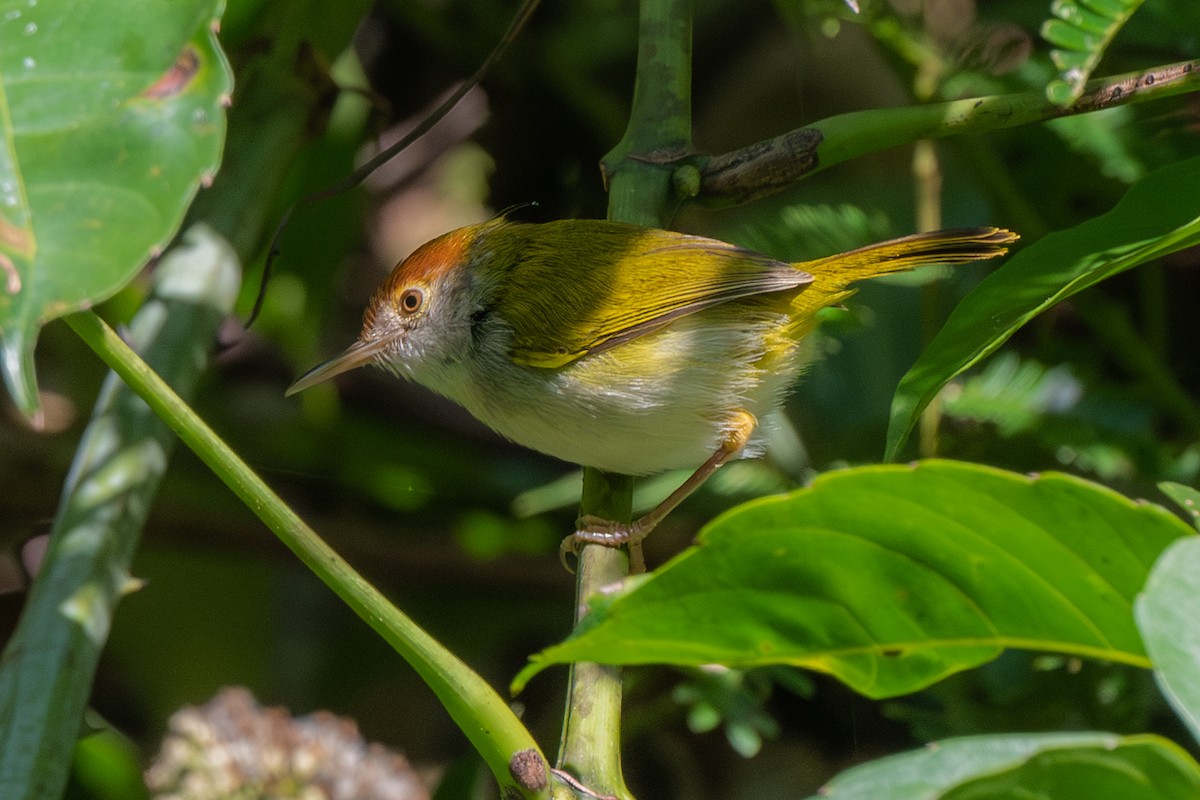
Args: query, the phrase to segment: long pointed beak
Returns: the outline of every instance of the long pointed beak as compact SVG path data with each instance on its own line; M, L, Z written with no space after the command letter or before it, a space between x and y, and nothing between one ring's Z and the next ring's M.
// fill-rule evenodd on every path
M318 365L307 372L292 384L284 395L290 396L335 376L367 364L379 353L383 350L387 343L387 339L377 339L372 341L357 341L340 354Z

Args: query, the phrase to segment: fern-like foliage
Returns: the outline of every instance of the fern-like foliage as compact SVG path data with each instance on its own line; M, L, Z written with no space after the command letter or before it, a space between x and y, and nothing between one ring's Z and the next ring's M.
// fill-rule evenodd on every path
M1046 90L1049 100L1061 106L1070 105L1079 97L1087 80L1098 63L1111 40L1144 0L1053 0L1051 7L1052 18L1045 21L1041 29L1041 36L1056 47L1050 55L1059 71L1059 77L1048 84Z

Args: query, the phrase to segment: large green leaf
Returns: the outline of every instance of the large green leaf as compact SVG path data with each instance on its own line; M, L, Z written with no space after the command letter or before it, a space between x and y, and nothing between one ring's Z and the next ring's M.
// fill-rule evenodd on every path
M1048 236L1018 253L961 301L939 333L900 382L893 401L887 438L886 459L895 458L921 412L946 383L999 348L1016 330L1041 312L1093 284L1148 261L1200 243L1200 156L1155 172L1135 183L1113 210L1074 227Z
M932 744L927 748L874 761L848 770L835 778L813 800L1006 800L1080 800L1187 800L1200 795L1200 770L1191 758L1171 741L1154 736L1123 737L1102 733L1051 734L965 737Z
M1157 682L1170 703L1190 729L1195 738L1200 742L1200 588L1196 582L1200 571L1200 540L1188 538L1170 546L1155 565L1143 595L1138 598L1135 610L1137 620L1153 663Z
M231 88L230 72L214 36L222 0L85 0L35 3L24 0L0 1L0 274L0 371L16 404L30 416L38 411L32 354L40 326L49 320L100 301L122 287L175 232L197 188L215 174L226 129L223 108Z
M913 466L875 466L826 474L805 490L749 503L722 516L701 533L698 543L658 571L598 601L572 637L537 656L517 678L516 687L549 664L580 660L607 663L724 664L741 667L785 663L830 673L865 695L882 698L915 691L949 674L985 662L1007 647L1063 652L1149 667L1132 615L1132 603L1157 555L1172 541L1193 532L1163 508L1129 500L1101 486L1059 473L1032 477L961 463L933 460Z

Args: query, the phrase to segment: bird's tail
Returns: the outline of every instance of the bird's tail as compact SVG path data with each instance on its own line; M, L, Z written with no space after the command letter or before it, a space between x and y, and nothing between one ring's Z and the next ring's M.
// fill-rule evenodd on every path
M1006 254L1008 245L1018 239L1018 235L1008 230L992 227L976 227L944 230L915 234L867 246L843 253L794 265L814 276L813 283L793 299L798 312L796 319L804 319L822 308L837 304L854 292L848 286L854 282L930 264L959 264L988 259Z

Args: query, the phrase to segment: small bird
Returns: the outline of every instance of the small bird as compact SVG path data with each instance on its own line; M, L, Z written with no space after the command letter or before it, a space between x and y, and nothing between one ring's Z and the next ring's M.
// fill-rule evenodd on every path
M849 298L853 282L926 264L958 264L1001 256L1018 235L995 227L964 228L911 235L808 262L787 263L719 240L601 220L564 220L541 224L516 223L502 217L449 232L421 246L395 268L369 301L359 339L341 354L308 371L287 390L288 395L370 362L458 402L493 430L519 444L572 463L634 476L685 467L697 469L680 487L648 514L628 524L582 517L570 546L591 542L611 546L638 541L725 462L739 455L757 455L756 421L779 406L806 362L802 339L816 326L818 311Z

